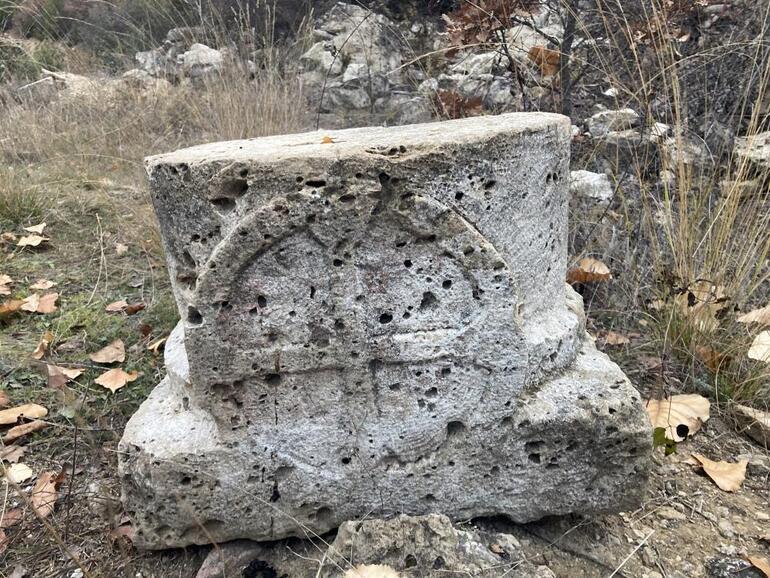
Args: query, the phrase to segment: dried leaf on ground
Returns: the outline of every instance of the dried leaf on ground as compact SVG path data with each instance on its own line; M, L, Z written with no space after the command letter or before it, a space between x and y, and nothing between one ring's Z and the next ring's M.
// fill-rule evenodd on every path
M331 136L326 135L322 138L321 143L322 144L330 144L334 143L334 141Z
M16 463L24 454L27 450L23 446L7 445L0 448L0 460L4 460L10 463Z
M5 511L0 519L0 529L4 529L9 528L15 525L20 522L23 517L23 510L20 508L14 508Z
M446 118L453 119L463 118L480 115L483 111L483 102L482 98L477 96L466 98L456 91L452 90L438 90L435 94L434 99L438 110L441 116Z
M41 296L35 293L30 295L23 300L23 303L20 308L25 311L36 313L47 314L55 312L57 308L55 304L59 297L59 293L51 293Z
M146 308L146 304L142 302L137 302L139 303L130 304L126 307L125 312L128 316L133 315L145 309Z
M47 224L44 222L37 225L26 227L24 227L24 230L28 232L33 233L40 235L42 234Z
M115 368L104 373L95 380L96 383L114 392L123 387L129 382L135 381L138 377L138 372L135 371L128 373L119 368Z
M0 425L4 425L15 424L22 417L29 419L36 419L44 417L48 414L48 410L39 404L30 403L3 410L0 410Z
M614 346L630 344L630 340L627 336L617 332L612 331L608 331L604 337L604 344Z
M9 540L4 530L0 528L0 554L4 553L8 546Z
M11 232L3 232L0 236L0 241L10 243L14 243L16 242L18 237L14 234Z
M11 291L8 285L14 282L10 276L4 274L0 274L0 295L10 295Z
M89 355L90 359L95 362L109 364L109 363L122 362L125 360L125 345L121 339L117 339L107 346L96 352Z
M701 465L704 471L716 484L721 489L728 492L733 492L739 489L745 478L748 460L742 460L736 463L720 461L719 462L710 460L699 454L691 454Z
M24 304L24 300L10 300L3 302L0 306L0 318L7 316L19 311Z
M126 245L122 243L116 243L115 247L116 253L119 257L120 256L124 254L128 251L129 247Z
M6 392L1 390L0 391L0 408L8 406L10 404L10 400Z
M105 311L111 313L118 312L122 312L127 306L128 308L128 303L124 300L120 300L111 303L106 306Z
M694 328L705 333L715 330L719 324L718 315L728 304L728 299L724 287L706 280L699 280L689 286L675 297L675 303L682 317Z
M39 475L30 497L33 509L40 518L46 518L53 512L58 493L57 489L62 479L61 475L57 475L52 472L44 472Z
M32 356L33 358L38 360L42 359L45 355L54 339L54 334L50 331L46 331L41 338L35 350L33 351Z
M17 243L17 247L38 247L41 243L49 241L51 239L41 236L32 234L34 235L25 236L20 238Z
M663 361L661 357L655 356L644 355L639 357L639 361L645 369L649 371L661 369L663 365Z
M534 46L529 50L528 55L529 59L540 68L541 75L545 77L554 75L559 71L560 65L560 51L552 50L544 46Z
M50 364L47 365L48 386L55 389L61 388L67 382L75 379L84 373L84 370L75 368L65 368Z
M753 566L761 571L768 578L770 578L770 561L767 557L754 555L755 556L748 556L748 560Z
M5 477L13 483L19 484L33 477L33 472L30 467L23 463L16 463L5 469Z
M401 578L401 575L394 569L390 566L384 565L359 565L350 569L344 574L343 578Z
M13 442L22 437L31 433L44 429L47 425L46 423L40 420L36 420L16 426L8 430L8 431L3 438L3 442L7 444Z
M720 352L706 345L697 345L695 349L697 355L706 366L712 373L716 373L721 369L726 368L730 363L732 359L730 355Z
M653 399L646 401L646 406L653 428L660 427L666 429L666 437L676 442L680 442L697 432L703 423L709 420L710 402L702 396L695 394L686 394L684 395L674 395L667 399L657 400Z
M30 289L35 290L46 290L52 288L58 284L54 282L46 279L38 279L34 284L30 285Z
M580 260L575 267L571 268L567 273L567 282L572 284L577 283L588 283L609 281L612 277L609 267L601 261L590 257L587 257Z
M151 352L155 355L157 355L166 342L168 338L167 337L163 337L151 343L147 346L147 350Z
M770 363L770 331L764 331L756 336L747 354L750 359L754 359L756 360Z
M770 325L770 303L764 307L753 310L738 317L736 322L747 324L756 323L762 325Z
M770 447L770 412L766 411L762 411L740 404L734 404L732 407L732 413L741 428L741 431L759 443L762 447Z

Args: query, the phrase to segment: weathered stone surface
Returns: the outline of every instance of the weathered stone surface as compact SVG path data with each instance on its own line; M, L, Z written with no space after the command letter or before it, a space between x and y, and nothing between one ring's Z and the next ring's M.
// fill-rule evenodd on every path
M328 530L363 515L444 513L454 519L502 513L522 521L559 513L614 509L635 504L643 488L651 432L638 396L621 371L585 339L581 299L564 285L570 123L559 115L517 114L394 128L322 132L207 145L149 159L148 170L182 322L165 349L168 375L128 424L121 447L124 502L138 529L137 543L155 548L243 538L266 540Z

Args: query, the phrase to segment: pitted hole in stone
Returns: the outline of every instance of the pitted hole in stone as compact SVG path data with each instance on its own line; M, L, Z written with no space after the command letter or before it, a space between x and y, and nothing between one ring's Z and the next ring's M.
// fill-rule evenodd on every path
M528 456L528 460L533 463L538 464L542 463L541 462L541 457L539 453L530 453Z
M267 307L267 300L265 296L261 295L260 294L257 298L257 304L260 308L264 308L263 309Z
M451 367L443 367L442 369L441 367L440 373L441 377L446 377L450 375L452 371Z
M438 390L436 387L432 387L425 391L425 396L429 398L433 398L438 396Z
M343 203L348 203L353 201L356 199L356 195L352 194L344 194L339 197L338 198L339 201Z
M320 188L325 187L327 183L326 180L322 179L307 179L309 180L305 181L305 185L312 188Z
M351 458L346 456L346 457L341 458L341 460L340 460L343 465L349 465L351 462Z
M427 502L434 502L436 501L436 497L432 494L430 493L426 495L425 495L423 499Z
M333 261L333 266L338 267L342 266L344 263L341 259L337 258L336 257Z
M419 306L419 310L425 310L437 307L438 299L431 291L427 291L423 293L420 305Z
M223 198L228 198L233 199L246 193L249 187L247 180L243 178L237 179L229 179L223 182L220 189Z
M411 268L413 264L411 260L410 259L406 259L403 263L406 268Z
M458 202L462 200L464 196L464 193L462 192L457 192L454 197L457 202L458 200Z
M391 322L394 316L390 313L386 312L381 314L379 318L379 322L382 324L386 324Z
M263 380L269 385L273 386L277 386L281 382L282 378L279 373L268 373L264 375Z
M432 567L434 569L440 569L445 568L446 564L444 559L440 556L437 556L433 562Z
M313 286L311 286L310 289L310 297L312 300L315 296L316 292L316 288Z
M531 424L531 422L530 421L525 419L518 423L517 426L519 428L525 428L530 426Z
M330 525L333 516L333 512L330 508L326 507L321 507L309 516L319 524L325 526Z
M446 290L450 289L452 285L452 281L448 279L442 282L442 288Z
M525 443L525 451L529 453L538 453L542 450L545 445L544 441L537 440L535 441L530 441Z
M435 234L429 234L425 235L422 235L418 236L415 240L415 244L422 244L435 242L437 239L437 235Z
M401 384L399 383L392 383L394 384L389 384L388 387L391 391L399 391L401 387Z
M184 476L180 481L180 485L185 486L190 486L192 482L192 478L189 476Z
M214 206L220 213L225 214L232 212L236 206L236 200L228 197L217 198L211 199L211 202Z
M484 182L483 188L488 191L495 187L496 183L496 181L492 179L490 179Z
M447 438L454 437L462 434L466 429L466 427L464 423L460 421L451 421L447 423Z
M199 311L193 306L188 306L187 317L187 322L194 326L200 326L203 322L203 318Z
M409 319L411 317L411 313L407 311L403 313L402 318L405 319Z
M411 568L417 566L418 562L414 555L410 554L404 558L403 563L404 568Z

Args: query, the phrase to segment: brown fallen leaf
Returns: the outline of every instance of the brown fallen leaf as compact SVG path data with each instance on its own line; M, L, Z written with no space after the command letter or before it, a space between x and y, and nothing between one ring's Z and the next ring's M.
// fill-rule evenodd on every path
M770 578L770 560L766 557L755 555L751 556L748 556L747 559L754 567L758 569L765 574L766 578Z
M2 439L5 444L11 443L20 438L31 433L44 429L47 425L46 423L40 420L35 420L30 422L15 426L8 430Z
M151 343L147 346L147 350L151 352L155 355L159 354L160 350L166 342L168 338L167 337L163 337Z
M9 316L14 313L19 311L24 304L24 300L9 300L0 304L0 319L4 317Z
M25 298L20 308L21 310L36 313L45 314L54 313L57 309L55 304L59 297L59 293L51 293L41 296L35 293Z
M125 347L123 342L121 339L117 339L107 346L96 352L89 355L91 360L97 363L102 363L106 364L118 362L123 362L125 359Z
M630 339L625 335L612 331L608 331L604 337L604 344L614 346L630 344Z
M20 309L24 311L31 312L36 312L39 306L40 299L39 295L35 293L30 295L23 299L23 303Z
M34 284L30 285L30 289L35 290L40 290L44 291L49 289L57 285L57 283L51 281L46 279L38 279Z
M663 365L663 361L661 357L655 356L644 355L639 357L639 361L646 370L650 371L660 369Z
M33 472L30 467L23 463L16 463L5 469L5 477L13 483L20 484L33 477Z
M4 530L0 528L0 554L3 554L7 548L9 543L9 540Z
M55 389L59 389L68 382L75 379L84 373L84 370L75 368L65 368L50 364L47 364L48 386Z
M0 274L0 295L10 295L11 291L8 285L14 282L10 276L4 274Z
M646 402L646 408L654 429L660 427L665 429L667 438L676 442L680 442L697 432L703 424L709 419L710 403L705 397L695 394L673 395L668 399L657 400L651 399Z
M751 359L770 363L770 331L763 331L756 336L747 354L747 356Z
M140 303L131 304L126 307L125 312L128 316L133 315L145 309L146 308L146 304L142 302L138 302Z
M560 65L560 52L549 49L544 46L534 46L529 50L528 55L529 59L540 68L542 76L553 76L559 71Z
M29 419L36 419L44 417L48 414L48 410L39 404L29 403L0 411L0 425L6 425L18 423L19 418L23 417Z
M730 364L732 357L728 354L720 352L706 345L697 345L695 349L697 355L706 366L712 373L716 373Z
M54 339L54 334L50 331L46 331L41 338L36 348L32 354L33 358L38 360L42 359L45 355Z
M47 224L44 222L37 225L26 227L24 227L24 230L28 232L33 233L40 235L42 234Z
M46 518L53 512L58 494L57 490L62 480L63 476L54 474L53 472L44 472L39 475L30 497L32 507L36 514L41 518Z
M135 381L138 377L138 372L134 371L128 373L119 368L115 368L104 373L95 380L96 383L114 392L123 387L129 382Z
M105 307L105 311L113 313L118 312L122 312L127 306L128 308L128 303L124 300L119 300L109 304Z
M335 142L330 136L327 135L323 137L321 141L321 144L331 144Z
M14 508L6 511L2 514L2 518L0 518L0 529L6 529L11 527L15 525L20 522L23 517L23 510L20 508Z
M4 460L10 463L16 463L24 454L27 450L22 446L8 445L0 448L0 460Z
M718 314L727 306L729 301L724 287L706 280L699 280L690 285L674 298L676 306L683 318L693 327L702 332L707 333L716 329L719 325Z
M594 258L587 257L580 260L575 267L571 268L567 273L567 282L571 284L580 283L588 283L608 281L612 278L610 271L606 264Z
M51 239L41 236L32 234L34 235L25 236L20 238L17 243L17 247L38 247L41 243L49 241Z
M692 457L696 459L701 465L704 471L716 484L721 489L728 492L733 492L739 489L745 478L748 460L742 460L736 463L720 461L719 462L710 460L699 454L692 454Z

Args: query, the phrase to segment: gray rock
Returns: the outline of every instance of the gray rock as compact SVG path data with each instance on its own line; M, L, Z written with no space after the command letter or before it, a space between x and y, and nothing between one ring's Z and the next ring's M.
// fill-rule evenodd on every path
M518 114L403 127L328 131L207 145L148 159L147 166L175 293L183 321L166 346L167 376L128 423L120 447L123 502L137 529L136 544L153 548L246 538L265 540L325 532L359 516L444 512L453 520L501 513L521 522L568 512L593 512L632 507L641 499L649 463L650 427L639 397L621 371L586 338L580 297L564 285L570 123L559 115Z
M627 108L618 110L604 110L597 113L586 119L587 128L593 137L601 137L606 135L611 132L621 131L625 131L638 125L639 121L639 115L633 109Z
M606 250L613 236L614 226L611 220L607 218L607 210L613 196L613 188L606 174L581 170L570 172L570 212L571 254L577 254L584 250L589 244L594 249Z
M745 162L754 168L764 172L770 169L770 131L766 131L755 135L736 138L734 152L739 162Z
M178 57L178 62L185 76L192 78L199 78L214 73L220 72L224 63L223 53L218 50L209 47L203 44L197 43L192 45L189 49Z
M405 93L393 93L390 97L384 98L380 98L375 104L375 110L386 115L392 125L416 124L430 122L433 115L433 108L429 100L421 95L416 95Z
M317 42L300 57L300 62L304 65L307 70L316 71L320 71L331 76L338 76L342 71L342 60L339 58L335 59L334 55L326 42Z
M154 77L158 77L175 76L177 72L176 63L176 56L170 57L164 49L160 48L136 53L135 58L138 64L139 69Z

